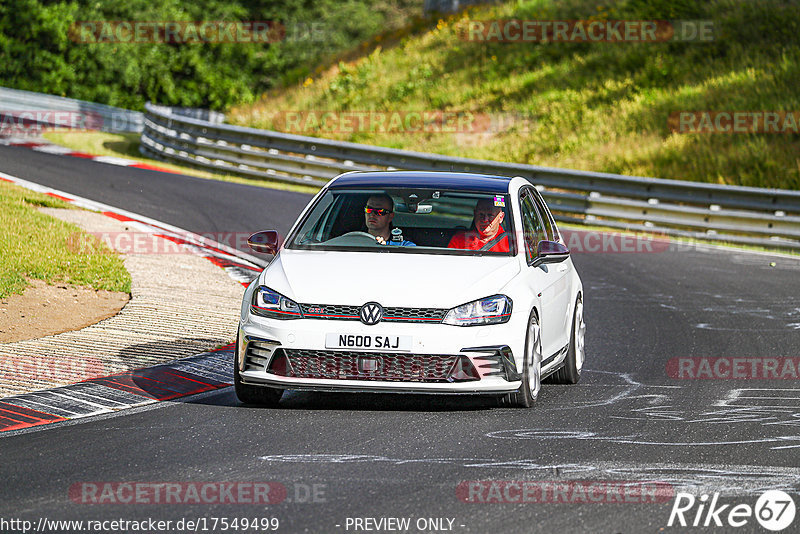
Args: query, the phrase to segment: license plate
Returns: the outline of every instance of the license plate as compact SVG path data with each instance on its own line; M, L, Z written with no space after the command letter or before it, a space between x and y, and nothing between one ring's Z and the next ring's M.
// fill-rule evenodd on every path
M397 351L411 351L412 347L412 336L401 336L374 334L338 334L330 333L326 335L326 348L335 348L339 349L352 348L361 349Z

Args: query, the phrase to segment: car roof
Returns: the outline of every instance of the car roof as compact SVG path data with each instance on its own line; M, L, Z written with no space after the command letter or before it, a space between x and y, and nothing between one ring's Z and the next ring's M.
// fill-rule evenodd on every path
M443 171L376 171L374 172L354 172L345 174L338 177L328 186L332 189L365 187L363 188L435 188L492 193L508 193L511 177Z

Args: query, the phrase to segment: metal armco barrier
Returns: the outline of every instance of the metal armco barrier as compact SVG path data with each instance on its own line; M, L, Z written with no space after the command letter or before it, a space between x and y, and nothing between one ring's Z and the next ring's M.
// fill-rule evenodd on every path
M79 100L52 95L0 87L0 113L9 114L40 111L45 112L66 112L85 115L88 119L87 129L97 129L110 132L141 132L143 128L143 113L115 107ZM31 121L39 123L42 127L59 126L57 122L49 122L46 114L42 114L40 118L33 117Z
M229 125L190 118L147 103L140 148L144 155L168 161L189 164L213 171L282 182L320 186L341 172L357 170L402 169L469 172L525 177L539 187L558 220L636 231L643 231L704 240L716 240L778 248L800 250L800 191L732 186L561 169L421 153Z

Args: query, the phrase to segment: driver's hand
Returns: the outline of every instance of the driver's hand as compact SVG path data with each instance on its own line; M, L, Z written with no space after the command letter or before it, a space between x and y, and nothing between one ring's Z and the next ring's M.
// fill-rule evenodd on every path
M386 239L381 236L376 236L376 238L375 238L378 243L382 245L386 245Z

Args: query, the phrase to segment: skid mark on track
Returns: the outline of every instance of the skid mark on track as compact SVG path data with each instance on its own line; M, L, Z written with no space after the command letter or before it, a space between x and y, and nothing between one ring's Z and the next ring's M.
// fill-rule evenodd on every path
M593 301L624 302L629 306L650 308L655 305L665 310L683 313L689 310L695 310L704 317L715 317L722 323L698 321L693 324L694 328L704 330L735 331L783 331L800 329L800 300L796 296L788 295L778 300L771 296L757 297L742 297L737 294L722 294L718 292L705 292L701 291L683 295L673 295L660 292L648 293L632 293L625 287L606 281L595 282L587 288L594 293L592 297ZM762 325L737 327L718 326L731 318L746 318L778 323L770 327L763 327ZM794 261L799 267L800 262Z
M587 440L623 444L650 446L695 447L713 447L763 443L767 444L782 443L792 443L788 446L774 447L772 449L800 447L800 436L781 436L750 439L709 441L653 441L649 440L641 434L636 434L624 436L603 435L592 431L578 431L544 430L536 428L532 429L501 430L491 432L485 435L490 438L517 440L550 440L554 439Z
M595 480L656 481L670 484L676 491L707 492L714 491L726 495L756 495L768 490L777 489L796 492L800 485L800 468L744 465L688 464L663 462L657 464L624 462L562 463L543 463L535 458L507 460L485 458L447 457L418 458L355 454L277 454L258 457L260 461L272 464L314 464L337 465L366 463L390 466L425 465L446 465L469 469L498 470L514 471L514 477L525 477L529 480L552 480L554 475L563 481L591 479Z
M800 448L800 435L794 434L800 425L800 388L732 388L706 400L685 393L686 389L697 385L648 385L637 380L629 373L586 370L588 381L579 385L576 392L588 392L593 398L599 389L601 399L581 400L566 400L557 406L543 408L549 411L584 411L599 408L596 418L588 415L587 420L598 422L587 428L550 430L538 428L498 431L487 434L489 438L531 440L566 439L589 440L608 443L649 447L733 447L743 445L766 445L771 450ZM665 435L691 436L696 439L663 439ZM731 434L729 428L733 425L740 426L735 435ZM636 432L620 432L617 428L635 428ZM748 436L731 440L731 435ZM632 427L631 422L641 424Z
M613 394L607 398L599 400L583 401L574 401L569 403L569 406L562 407L561 409L572 410L577 407L584 408L612 405L630 397L638 390L645 385L637 381L628 373L624 373L594 370L587 370L584 373L593 373L610 376L619 379L620 383L609 386L618 389L622 388L622 391ZM603 387L609 387L604 385Z
M734 294L725 295L717 293L708 293L700 292L691 296L695 299L695 305L702 303L701 311L706 316L718 318L724 322L728 318L743 318L761 320L773 323L773 327L767 327L761 324L750 327L743 326L734 328L721 326L711 322L699 322L694 324L694 328L706 330L733 331L783 331L797 329L796 322L800 315L800 300L792 296L786 296L777 300L771 296L766 296L762 298L744 298ZM784 323L779 327L775 323Z

